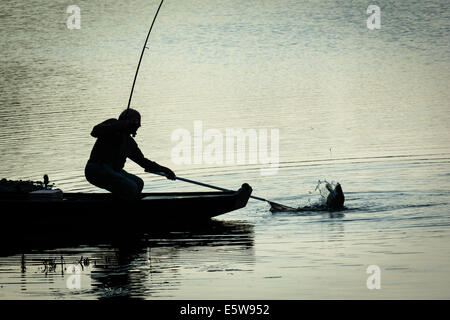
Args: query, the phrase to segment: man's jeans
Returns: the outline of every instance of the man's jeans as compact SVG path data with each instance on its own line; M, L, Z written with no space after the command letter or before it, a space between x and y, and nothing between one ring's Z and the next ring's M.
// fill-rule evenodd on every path
M140 178L123 170L119 172L114 170L108 165L88 162L85 168L85 177L90 183L100 188L110 191L114 197L125 200L134 200L138 199L144 185L144 181Z

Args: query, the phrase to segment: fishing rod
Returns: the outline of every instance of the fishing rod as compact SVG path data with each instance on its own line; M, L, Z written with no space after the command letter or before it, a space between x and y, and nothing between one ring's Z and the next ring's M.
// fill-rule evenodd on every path
M134 79L132 86L130 95L128 103L127 110L131 107L130 106L135 85L139 69L144 53L144 52L147 47L147 42L149 38L151 31L156 20L157 16L164 1L165 0L161 0L161 2L157 10L151 25L144 44L140 57L136 71Z

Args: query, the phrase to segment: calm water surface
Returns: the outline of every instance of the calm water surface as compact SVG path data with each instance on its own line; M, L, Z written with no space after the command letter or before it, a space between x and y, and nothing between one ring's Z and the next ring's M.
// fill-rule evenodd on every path
M0 299L95 299L121 296L148 299L337 299L395 299L450 298L450 159L449 66L450 6L448 1L376 1L381 9L381 30L369 30L366 26L367 1L165 1L151 36L134 93L133 104L143 115L143 125L135 138L146 156L173 169L178 175L235 190L245 181L253 187L255 195L293 206L306 206L321 201L316 188L319 180L340 181L345 192L347 210L334 215L327 212L270 213L268 204L251 200L246 208L219 217L203 227L152 232L132 238L88 241L81 236L55 239L51 244L14 252L4 243L0 260ZM3 178L41 180L45 172L61 190L73 192L99 192L84 179L83 170L94 141L89 134L92 126L108 118L115 117L125 108L142 45L159 1L81 1L75 2L81 9L81 30L68 30L66 25L68 1L2 1L0 5L0 171ZM265 164L174 164L171 153L176 144L170 137L176 129L194 130L194 121L202 121L204 129L216 129L225 134L226 129L279 129L279 169L276 175L260 176ZM194 191L203 189L180 182L171 182L148 174L130 161L125 168L145 179L145 191ZM366 268L376 264L381 269L381 290L368 290ZM77 291L67 288L71 265L81 268L81 286Z

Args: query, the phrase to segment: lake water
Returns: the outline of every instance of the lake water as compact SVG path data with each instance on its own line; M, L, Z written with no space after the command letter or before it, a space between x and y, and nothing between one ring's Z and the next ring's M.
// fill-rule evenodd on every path
M449 71L450 5L449 1L376 1L381 10L381 29L367 29L367 1L222 1L165 1L149 39L131 104L142 113L143 121L136 140L147 157L171 168L180 176L235 190L245 181L253 187L253 194L291 206L302 207L321 201L316 187L321 180L340 182L346 195L346 210L337 214L317 211L271 213L267 203L251 200L245 208L220 216L202 228L145 234L137 239L91 243L80 241L75 245L56 239L51 249L3 254L0 258L0 299L97 299L121 296L151 299L450 299L450 152ZM88 135L95 124L118 115L126 107L141 48L159 2L155 1L2 1L0 5L0 173L4 178L40 180L45 173L64 192L99 192L84 179L84 167L95 139ZM257 154L245 150L245 162L212 160L203 152L201 161L195 161L194 153L182 164L172 154L178 145L171 135L183 128L193 136L195 124L225 137L227 129L278 131L278 156L270 160L279 169L265 176L260 169L270 166L260 156L254 164L249 159ZM142 169L128 160L126 170L139 175L145 180L145 191L207 191L203 188L143 173ZM75 4L81 9L81 29L68 30L66 7ZM368 266L379 266L380 289L368 290ZM80 288L68 289L69 269L74 264L81 270ZM8 244L3 243L2 252L8 251Z

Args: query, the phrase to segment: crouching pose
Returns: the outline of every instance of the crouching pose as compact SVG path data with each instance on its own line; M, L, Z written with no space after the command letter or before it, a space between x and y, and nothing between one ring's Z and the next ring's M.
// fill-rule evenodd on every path
M175 180L176 177L173 171L150 160L145 158L134 139L137 131L141 124L141 116L135 109L127 109L120 114L119 119L109 119L95 126L90 135L97 138L85 168L85 178L92 184L100 188L108 190L113 194L115 198L125 200L134 200L139 199L144 183L142 179L135 175L126 172L123 168L127 158L129 158L149 172L160 172L165 174L168 179Z

